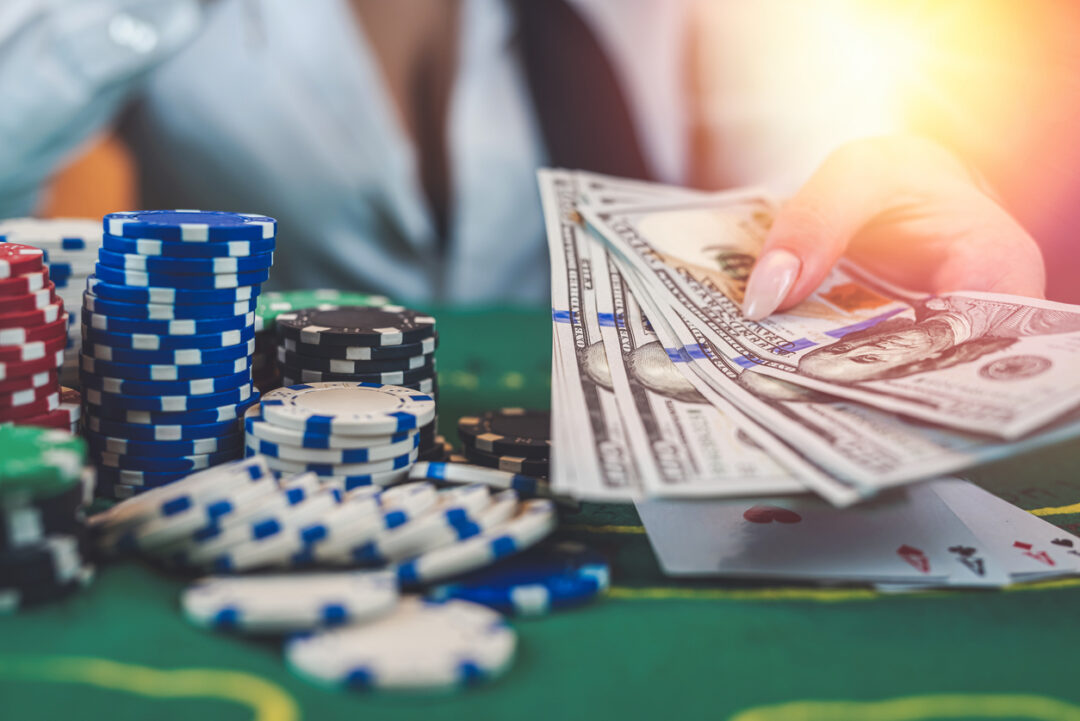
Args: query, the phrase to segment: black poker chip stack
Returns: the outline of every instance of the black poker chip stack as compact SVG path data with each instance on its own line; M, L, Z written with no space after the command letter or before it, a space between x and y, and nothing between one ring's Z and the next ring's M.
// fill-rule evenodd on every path
M465 458L469 463L545 479L549 475L550 459L550 413L545 410L533 410L517 408L504 408L498 410L488 411L478 416L466 416L459 419L458 430Z
M435 318L418 311L400 306L323 305L279 314L275 318L278 342L277 358L282 384L286 386L323 382L358 382L400 386L431 395L438 401L438 384L435 351L438 345ZM437 440L438 415L433 421L420 429L419 460L443 460L445 450Z

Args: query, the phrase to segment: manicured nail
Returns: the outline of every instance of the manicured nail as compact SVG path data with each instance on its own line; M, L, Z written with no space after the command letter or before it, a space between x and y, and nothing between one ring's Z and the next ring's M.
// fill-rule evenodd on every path
M801 260L788 250L778 249L769 252L758 259L752 271L744 296L743 313L750 320L760 320L772 314L784 299L795 282L801 268Z

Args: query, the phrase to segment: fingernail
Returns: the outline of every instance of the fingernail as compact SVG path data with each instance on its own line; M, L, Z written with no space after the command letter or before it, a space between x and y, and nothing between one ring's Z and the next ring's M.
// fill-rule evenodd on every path
M769 252L758 259L752 271L744 296L743 313L750 320L760 320L772 314L784 299L796 280L801 268L801 260L788 250L778 249Z

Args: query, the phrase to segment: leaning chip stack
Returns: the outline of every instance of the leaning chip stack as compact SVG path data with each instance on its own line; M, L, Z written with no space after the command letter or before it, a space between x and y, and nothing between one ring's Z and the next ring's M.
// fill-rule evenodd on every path
M67 337L67 317L63 303L57 296L44 261L45 255L41 249L9 242L0 244L0 424L40 425L67 428L71 426L59 423L60 391L59 370L63 364Z
M267 393L260 404L249 409L244 418L245 446L247 455L263 454L271 468L282 473L314 472L327 483L333 483L343 491L367 485L387 486L404 480L410 468L418 459L422 428L430 425L435 417L436 405L433 397L411 388L373 383L339 382L322 382L281 387Z
M107 497L124 498L243 455L243 434L239 418L259 398L250 381L257 297L272 265L277 221L265 216L212 211L177 210L112 213L104 216L102 246L83 299L80 371L84 409L84 430L93 463L98 467L98 491Z
M465 457L469 463L512 473L541 478L548 477L550 462L550 413L545 410L530 410L518 408L505 408L486 412L478 416L466 416L459 419L458 430Z
M18 243L41 249L44 253L44 261L48 269L52 292L61 301L67 314L67 343L59 381L67 386L76 386L78 382L78 358L81 342L79 309L87 277L91 274L102 239L102 230L100 221L90 219L70 218L41 219L37 218L17 218L0 221L0 242Z
M93 579L94 569L88 560L88 535L82 506L92 493L93 474L85 469L86 450L83 441L67 431L24 426L0 426L0 612L12 612L28 606L63 598L82 588Z
M299 290L263 293L259 297L256 313L256 346L252 365L254 382L259 391L263 393L281 386L281 378L276 357L278 344L276 329L276 317L284 313L325 306L381 306L389 304L389 299L384 296L329 289Z
M346 381L396 385L420 391L438 399L438 386L434 353L438 343L434 317L400 306L323 305L318 307L278 314L275 320L278 338L277 360L284 385L338 381ZM442 454L436 441L437 416L420 430L419 450L421 461Z

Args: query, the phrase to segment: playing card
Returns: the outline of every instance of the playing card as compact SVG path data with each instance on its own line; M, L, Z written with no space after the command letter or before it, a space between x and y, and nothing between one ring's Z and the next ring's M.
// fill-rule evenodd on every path
M949 479L936 482L933 486L935 493L972 532L989 552L996 557L1014 582L1027 581L1080 573L1080 539L966 481L958 479Z
M978 540L929 487L912 486L855 507L839 509L811 496L740 500L690 501L647 500L639 503L637 508L665 572L675 576L712 576L759 577L840 583L858 582L928 586L996 586L1009 582L1005 570L984 552Z

